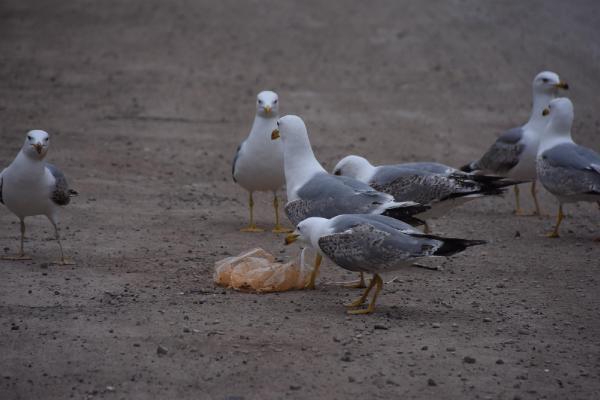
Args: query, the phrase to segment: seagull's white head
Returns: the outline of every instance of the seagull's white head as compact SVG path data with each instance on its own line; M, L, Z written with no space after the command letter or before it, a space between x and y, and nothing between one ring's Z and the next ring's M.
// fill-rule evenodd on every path
M559 89L567 90L570 86L565 82L560 80L559 76L555 73L550 71L543 71L536 75L532 83L534 93L545 94L550 94L556 96Z
M50 143L49 139L49 135L47 132L40 130L32 130L27 133L25 141L22 150L26 155L32 158L41 160L46 156Z
M277 128L272 133L271 139L274 140L281 138L284 144L287 142L291 143L296 142L305 142L308 135L306 126L303 120L299 117L295 115L287 115L277 120Z
M306 245L319 250L318 243L319 239L328 233L330 220L319 217L309 217L298 224L295 231L286 237L285 244L291 244L297 240Z
M362 157L354 155L349 155L339 161L333 170L333 174L340 176L345 176L360 180L368 179L368 175L372 175L371 170L373 169L373 165L366 159Z
M261 91L257 96L257 100L256 104L257 108L257 115L268 118L277 117L279 112L278 109L279 106L278 101L278 96L275 92L271 91Z
M572 102L566 97L553 99L541 114L546 118L549 118L548 124L544 131L544 135L559 136L566 136L570 137L571 133L570 133L572 124L574 117L574 110Z

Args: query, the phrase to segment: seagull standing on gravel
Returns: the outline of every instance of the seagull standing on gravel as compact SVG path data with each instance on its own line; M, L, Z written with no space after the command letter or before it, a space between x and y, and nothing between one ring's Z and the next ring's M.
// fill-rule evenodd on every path
M57 224L57 215L60 207L69 204L70 197L78 193L70 189L63 173L54 166L44 161L50 144L48 132L38 130L28 131L23 147L13 162L0 173L0 202L20 219L21 234L20 251L19 255L15 257L1 257L6 260L29 260L24 251L25 218L29 216L45 215L53 225L60 250L61 257L58 264L65 265L74 265L65 259Z
M558 199L559 205L556 224L554 229L548 236L554 238L560 237L558 230L564 216L562 207L564 203L583 201L596 202L600 205L600 155L592 150L574 143L571 137L571 128L574 116L573 103L567 98L559 98L552 101L542 113L549 121L547 126L542 135L537 157L537 170L540 181L544 187Z
M436 256L449 256L462 251L471 246L485 244L486 241L449 238L421 233L406 223L385 216L368 214L364 215L355 214L351 215L340 215L330 219L311 217L299 223L294 233L286 236L286 245L298 240L331 260L337 265L350 271L372 273L373 277L368 287L360 298L346 306L354 309L349 311L350 314L367 314L374 311L377 297L383 285L380 274L401 269L412 264L416 260ZM367 308L358 309L366 300L372 288L376 287L372 299Z
M255 225L253 210L254 205L253 196L253 191L272 191L276 222L273 232L278 233L290 232L290 230L281 227L279 217L279 201L276 192L285 184L282 143L271 141L271 132L275 129L278 116L278 95L271 91L263 91L258 94L256 105L256 115L248 138L242 142L238 148L233 161L232 170L233 180L248 191L249 198L250 221L248 226L242 229L243 232L261 232L262 230Z
M486 174L493 174L506 177L520 181L532 181L531 192L535 206L535 214L541 214L536 192L536 160L541 133L546 123L541 114L544 108L546 108L550 101L556 97L559 89L568 89L568 85L560 79L556 72L544 71L536 75L532 83L533 99L533 105L529 121L523 126L511 129L503 133L481 158L466 165L461 168L464 172L480 172ZM515 214L519 215L523 214L520 204L519 193L519 187L514 185L516 203Z

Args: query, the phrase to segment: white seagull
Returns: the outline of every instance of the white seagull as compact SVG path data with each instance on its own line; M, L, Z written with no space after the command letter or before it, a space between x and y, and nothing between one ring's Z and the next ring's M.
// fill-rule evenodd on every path
M564 216L562 204L581 201L596 202L600 205L600 154L590 149L574 143L571 136L571 130L574 114L572 102L567 98L557 98L551 102L542 114L549 120L547 126L542 135L537 158L537 171L539 179L543 186L558 199L559 205L556 224L554 229L548 236L554 238L560 237L558 230Z
M61 256L59 264L64 265L70 265L74 264L65 259L57 224L58 209L70 203L70 197L78 193L70 189L63 173L54 166L44 161L50 144L48 132L38 130L28 131L23 147L15 159L0 175L0 201L13 213L20 219L21 234L20 251L19 255L15 257L2 257L8 260L25 260L32 259L24 253L25 218L29 216L44 215L49 219L55 230L56 238L58 242Z
M276 222L273 232L280 233L291 231L282 227L279 220L279 205L277 191L285 184L282 143L271 141L271 133L275 129L278 116L278 95L271 91L262 91L257 95L256 110L256 115L249 136L241 143L236 152L232 166L232 174L234 181L247 190L249 194L250 221L248 226L242 229L243 232L262 232L256 225L254 221L253 209L254 205L253 196L253 191L273 191L273 204Z
M556 97L559 89L568 89L567 83L563 82L555 72L543 71L536 75L532 83L533 103L531 114L528 122L523 126L511 129L503 133L480 159L465 165L461 169L466 172L478 172L506 177L519 181L532 181L531 192L535 206L535 214L541 214L536 192L536 160L540 138L546 123L541 114L544 108L546 108L550 101ZM516 184L514 188L516 201L515 214L522 216L523 212L520 206L519 189Z

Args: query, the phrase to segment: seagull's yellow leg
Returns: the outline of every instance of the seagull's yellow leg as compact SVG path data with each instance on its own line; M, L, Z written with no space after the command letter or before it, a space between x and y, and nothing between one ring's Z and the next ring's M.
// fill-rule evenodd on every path
M520 191L518 185L514 185L515 201L515 207L514 214L517 215L523 215L523 212L520 206Z
M559 234L558 230L561 223L564 218L564 216L562 208L562 204L559 204L559 208L558 211L556 224L553 231L548 234L547 237L552 238L558 238Z
M254 222L253 213L254 202L253 199L253 193L249 191L249 202L250 220L249 225L245 228L241 229L241 232L262 232L263 230L259 228L257 228Z
M373 277L363 293L359 298L350 303L346 304L344 304L345 307L352 308L358 307L364 303L369 294L376 282L374 277Z
M62 258L58 261L51 264L58 265L77 265L72 261L68 260L65 258L63 249L60 238L58 227L55 222L51 220L52 223L54 227L55 231L56 238L59 246L61 257Z
M318 274L322 260L322 256L318 253L317 254L315 260L313 269L310 276L309 282L306 284L305 288L308 289L315 289L315 282L318 275Z
M288 233L292 232L292 230L288 228L283 227L280 225L279 210L279 203L277 195L276 191L275 193L274 191L273 208L274 206L276 224L272 231L274 233Z
M25 225L24 220L21 220L20 223L21 232L20 247L20 251L18 256L5 256L0 258L0 259L8 261L18 261L31 260L31 257L26 255L24 251L24 245Z
M542 212L538 201L536 187L536 180L534 180L531 184L531 195L532 195L535 207L535 210L533 214L534 215L542 216Z
M375 291L371 300L367 308L363 309L353 310L348 310L347 312L352 315L369 314L375 310L375 306L378 295L382 288L383 284L382 278L378 274L374 274L372 281L374 281L376 286Z

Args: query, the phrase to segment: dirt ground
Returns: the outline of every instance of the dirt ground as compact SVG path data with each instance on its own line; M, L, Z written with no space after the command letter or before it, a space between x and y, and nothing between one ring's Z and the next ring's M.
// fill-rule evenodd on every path
M50 224L42 217L29 218L26 248L34 258L29 262L0 262L0 399L341 399L354 398L593 399L600 393L599 242L599 210L593 203L568 206L560 240L545 239L554 217L514 217L512 195L469 203L432 224L436 233L490 241L452 258L429 262L442 270L407 269L385 287L375 315L347 317L342 305L359 292L326 284L354 276L330 264L324 265L318 290L256 295L225 290L212 285L214 261L259 245L287 259L299 252L296 246L284 247L282 235L238 233L247 218L246 193L232 182L230 162L237 146L250 129L256 92L272 88L280 94L282 113L300 114L307 123L317 157L330 169L341 157L354 152L381 163L431 159L457 166L479 155L500 132L528 119L532 76L544 69L554 70L570 83L576 115L573 136L577 142L600 150L600 4L596 1L351 1L38 1L6 0L0 3L0 167L10 164L30 128L46 129L53 138L48 160L61 167L80 194L61 214L65 249L78 263L71 268L47 265L59 255ZM0 211L0 252L10 254L18 249L18 220L3 207ZM266 228L274 224L269 194L257 195L258 223ZM548 214L555 214L555 198L542 190L542 205Z

